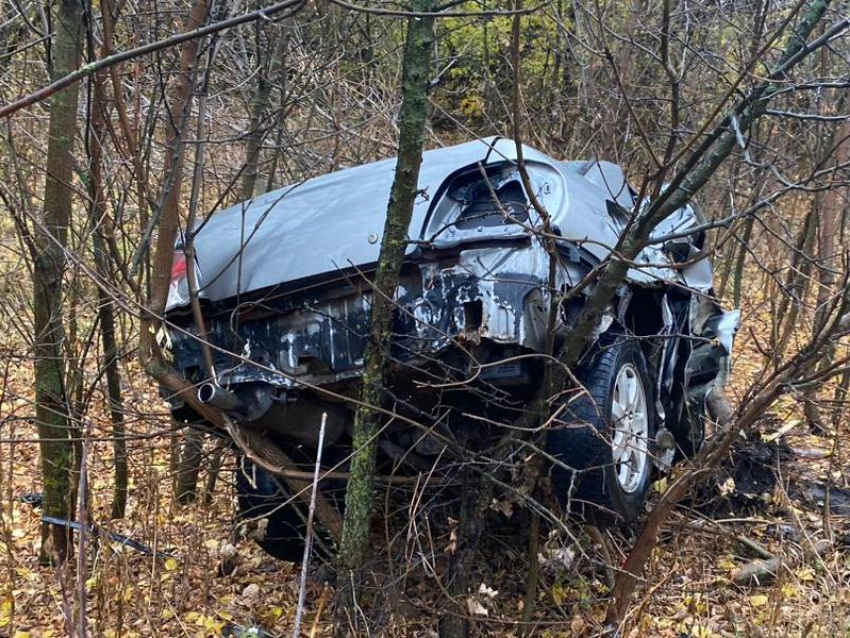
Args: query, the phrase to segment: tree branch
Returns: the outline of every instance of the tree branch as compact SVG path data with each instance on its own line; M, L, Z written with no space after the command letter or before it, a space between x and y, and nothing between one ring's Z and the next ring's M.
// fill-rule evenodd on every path
M109 56L82 66L75 71L60 78L48 85L10 104L0 107L0 118L7 118L16 112L39 102L82 79L120 63L168 48L258 19L268 19L269 15L288 9L300 10L307 0L284 0L265 9L257 10L214 23L136 48Z

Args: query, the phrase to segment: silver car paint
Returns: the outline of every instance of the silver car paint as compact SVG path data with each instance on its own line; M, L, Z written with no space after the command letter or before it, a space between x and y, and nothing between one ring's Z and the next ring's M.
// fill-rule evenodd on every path
M274 191L213 214L196 230L195 243L201 296L216 301L322 274L374 264L378 259L389 193L394 176L395 160L391 159L331 173ZM529 147L523 151L536 193L563 237L601 261L610 253L622 230L622 222L606 210L606 200L614 201L627 210L633 209L633 199L621 168L606 162L561 162ZM510 224L498 229L460 229L450 226L451 205L444 201L433 201L443 184L460 169L517 161L514 141L498 138L489 138L424 153L417 197L409 232L408 255L424 242L439 250L472 241L533 234L534 229ZM711 266L705 259L680 270L675 269L663 246L651 245L635 260L644 266L631 269L629 280L648 285L665 281L680 283L705 293L711 286ZM694 210L685 206L656 230L657 237L695 225ZM185 299L170 296L168 310L184 305ZM532 214L530 226L539 226L539 220Z

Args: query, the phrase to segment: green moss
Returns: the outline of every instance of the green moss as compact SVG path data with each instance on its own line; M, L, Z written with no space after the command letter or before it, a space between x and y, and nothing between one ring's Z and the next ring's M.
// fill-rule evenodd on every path
M398 285L401 265L407 243L407 233L417 193L419 169L421 164L428 105L427 96L434 39L434 18L417 18L408 20L407 37L404 51L398 164L388 204L387 217L374 285L384 294L375 294L371 312L371 338L365 354L365 368L361 383L360 399L363 404L356 412L353 429L353 448L350 477L346 495L346 509L338 559L341 567L348 570L357 569L362 563L368 546L370 516L373 498L377 435L382 415L372 407L381 405L385 363L389 350L394 293ZM435 0L411 0L411 11L426 12L434 10Z

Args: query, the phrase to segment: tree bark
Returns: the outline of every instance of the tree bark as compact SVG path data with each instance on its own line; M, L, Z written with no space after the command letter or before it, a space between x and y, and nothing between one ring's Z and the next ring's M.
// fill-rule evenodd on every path
M182 52L177 86L170 105L163 182L158 200L160 204L158 213L151 221L148 233L159 220L157 243L151 273L149 313L143 315L141 323L140 354L148 373L156 378L149 367L154 357L153 350L157 348L154 335L159 326L167 301L175 243L178 235L180 219L180 197L183 178L184 150L183 138L187 127L195 95L200 39L188 41ZM209 0L195 0L186 24L188 31L198 29L207 21L209 13ZM179 451L172 447L171 458L179 459ZM172 446L179 446L179 435L172 438Z
M469 467L462 472L462 488L456 549L450 561L448 590L458 604L456 610L440 619L440 635L446 638L464 638L468 635L471 624L466 617L467 608L465 604L472 584L471 575L475 560L486 523L486 515L492 501L494 490L494 485L490 477L479 468Z
M385 366L388 357L394 306L393 300L407 243L407 235L415 201L424 143L431 56L434 40L434 19L431 15L408 19L403 63L399 150L395 177L391 192L372 298L370 336L365 355L365 363L360 392L361 405L356 412L354 423L351 474L347 490L343 533L338 556L341 568L354 571L362 565L368 544L370 515L372 508L377 437L381 414L368 406L381 405ZM432 12L435 5L434 0L411 0L411 11Z
M809 257L813 252L816 234L817 222L817 209L814 205L807 214L795 244L796 249L792 254L790 267L784 282L786 293L780 298L778 310L775 315L773 334L773 341L774 363L778 363L785 352L788 342L797 326L797 320L800 310L804 306L808 291L812 261Z
M115 469L113 498L110 518L119 519L125 516L128 491L128 472L126 434L123 416L124 412L118 363L119 354L115 334L115 310L113 300L103 287L98 287L98 313L102 350L102 367L105 373L107 395L112 426L113 448ZM107 105L104 96L104 79L102 74L96 74L92 84L93 99L89 143L90 160L89 173L89 216L92 233L92 243L96 272L104 282L116 283L110 270L105 225L106 213L102 163L103 155L102 140L106 133Z
M837 223L844 205L848 191L847 187L835 183L832 187L815 195L815 205L818 212L817 227L817 256L815 263L818 284L812 334L815 335L823 329L829 315L831 299L835 293L836 274L834 270L837 264L836 241ZM850 160L850 144L847 139L850 134L850 123L845 121L840 127L834 129L828 139L827 158L833 158L837 167ZM828 425L822 417L818 403L819 399L817 389L813 388L805 394L804 411L810 430L818 434L825 434L828 430ZM820 364L825 367L829 366L834 352L833 348L828 348ZM838 103L838 109L842 108L845 101L842 96ZM836 176L834 172L830 179L835 180Z
M76 113L80 84L74 83L51 97L43 216L40 228L36 228L33 276L34 342L36 417L40 442L44 498L44 515L66 519L69 512L71 445L69 437L69 408L65 390L63 346L64 330L62 315L63 295L63 277L66 263L64 252L72 213L73 148L76 135ZM54 30L52 79L58 79L78 68L80 60L83 30L83 9L79 0L61 0L54 5ZM67 528L44 525L42 540L52 539L53 556L62 561L67 556L69 541ZM46 548L42 547L42 560L47 559Z
M187 432L183 446L175 484L176 500L183 505L196 500L198 480L202 463L205 435L203 431L190 427ZM200 204L200 192L205 161L204 144L198 144L195 148L195 160L188 214L186 224L187 229L183 246L186 261L190 264L195 264L194 232ZM208 344L208 336L202 310L198 298L199 290L194 268L190 267L187 274L191 306L197 332L200 339L206 375L210 378L215 378L214 359ZM213 36L204 73L204 77L199 91L195 139L204 140L206 133L206 108L210 82L210 73L216 58L219 42L217 36Z
M182 52L178 84L170 110L171 116L168 122L168 138L164 167L164 182L162 188L159 233L151 276L152 295L150 309L157 318L162 315L167 301L174 247L178 232L179 222L180 195L183 177L184 150L183 137L194 97L197 72L198 52L201 40L194 39L187 42ZM195 0L186 27L188 32L198 29L206 22L209 11L209 0Z
M178 469L175 489L177 501L181 504L187 504L194 501L197 496L197 488L203 454L204 441L206 437L204 432L198 429L189 427L182 448L182 452Z
M273 82L283 66L286 49L288 45L290 25L285 25L282 32L278 36L276 45L270 55L268 62L264 65L262 59L260 38L258 33L257 40L257 47L258 67L266 66L258 70L257 85L253 94L250 106L250 125L246 142L246 161L242 184L242 200L249 200L254 197L257 178L259 170L259 161L262 144L266 134L266 130L262 123L268 110L268 104L273 86Z

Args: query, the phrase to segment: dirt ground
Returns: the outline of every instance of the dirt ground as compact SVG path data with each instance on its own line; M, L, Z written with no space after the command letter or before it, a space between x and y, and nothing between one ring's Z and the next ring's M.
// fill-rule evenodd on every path
M268 558L233 525L233 457L228 456L211 499L183 507L174 504L169 464L172 433L164 404L131 359L123 377L130 407L127 426L132 438L130 504L126 519L108 522L112 474L108 419L101 396L82 424L86 437L91 519L99 526L100 536L90 538L86 561L56 570L39 565L40 510L30 503L41 490L37 448L32 424L32 369L14 335L7 335L0 354L0 371L4 376L0 409L0 636L46 638L72 632L65 619L70 615L80 622L77 602L84 591L88 635L105 637L242 635L239 628L255 628L271 635L292 635L300 567ZM850 635L850 552L850 488L845 471L846 424L834 438L809 435L797 403L790 398L775 407L712 484L678 509L660 541L629 617L625 636L659 638L737 636L825 637ZM630 542L629 532L604 532L601 544L575 525L576 543L554 532L541 548L542 572L534 619L539 621L533 633L540 636L594 636L600 632L612 570L623 561ZM478 635L518 635L527 558L520 535L496 529L483 549L474 578L481 583L466 602ZM436 615L448 607L425 565L394 589L394 601L380 600L386 610L374 635L437 636ZM301 635L329 635L331 589L314 573L309 580ZM737 398L762 364L753 332L742 331L730 394ZM766 555L780 559L777 575L736 583L737 570ZM235 573L220 575L221 547L233 544L238 552ZM108 531L127 535L161 556L149 556L108 537ZM371 604L386 594L385 578L376 576ZM825 516L823 498L830 489L830 514ZM524 525L521 512L512 527Z

